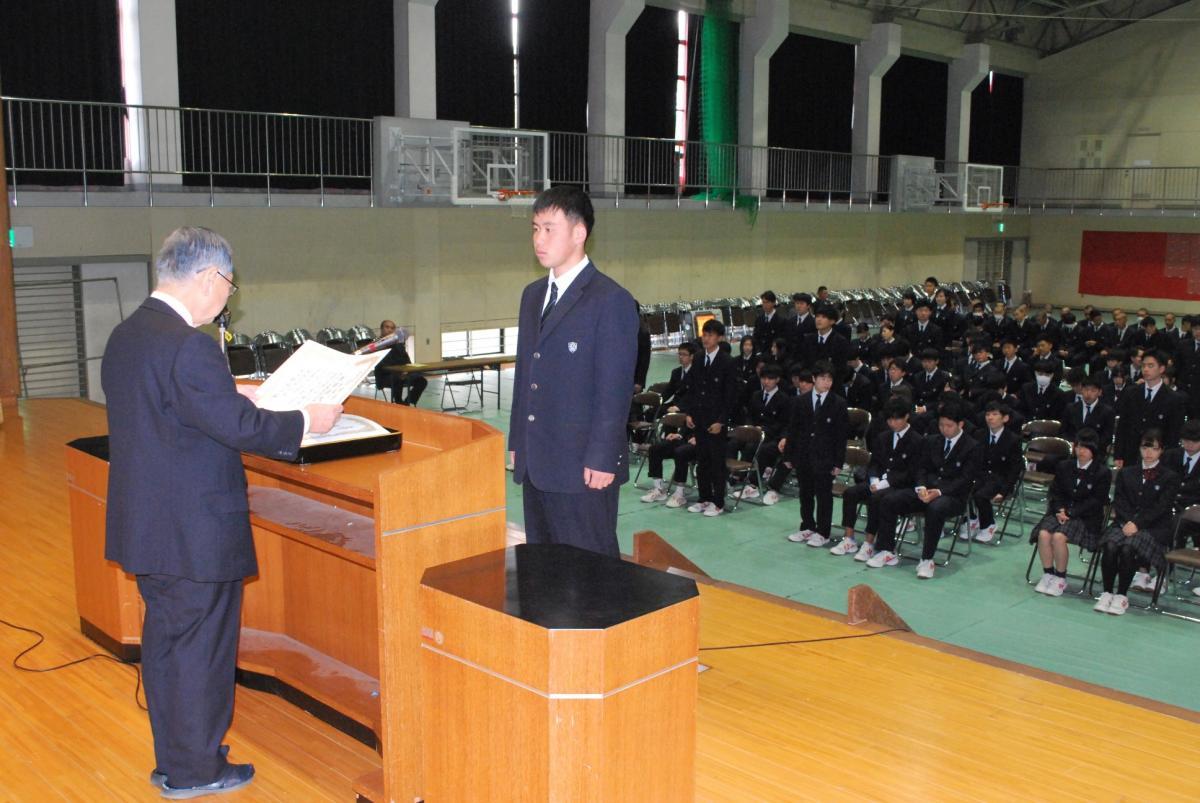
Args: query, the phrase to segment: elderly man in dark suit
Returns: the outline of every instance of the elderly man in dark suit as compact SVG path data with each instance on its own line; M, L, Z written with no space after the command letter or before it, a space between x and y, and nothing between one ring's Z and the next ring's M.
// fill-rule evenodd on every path
M509 439L515 482L522 484L527 543L563 543L619 557L616 528L619 486L628 480L626 425L633 389L639 324L636 303L626 289L597 270L584 251L595 220L590 198L579 188L562 185L541 192L533 205L533 245L538 261L550 274L526 286L520 304L519 332Z
M204 228L180 228L167 237L156 261L156 290L109 338L102 364L102 383L107 400L110 455L105 557L135 576L146 609L141 644L143 675L157 761L151 780L167 798L186 798L235 789L250 782L255 769L249 764L229 764L221 739L231 723L243 578L257 573L241 450L289 460L296 456L304 431L328 432L341 412L341 405L310 405L305 411L268 412L253 405L253 390L238 391L216 340L194 328L212 321L235 290L230 246L222 237Z

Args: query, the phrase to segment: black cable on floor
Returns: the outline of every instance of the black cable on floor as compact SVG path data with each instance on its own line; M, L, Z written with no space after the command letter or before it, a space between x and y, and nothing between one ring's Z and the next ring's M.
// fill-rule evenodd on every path
M761 647L795 645L844 640L868 638L895 632L913 632L908 628L892 628L876 632L852 635L807 639L758 643L741 644L710 647L699 647L700 651L713 651Z
M4 619L0 619L0 624L15 630L27 633L36 636L37 641L16 655L12 661L12 666L20 671L34 673L43 673L61 670L96 659L104 659L133 669L136 677L136 683L134 697L136 705L143 711L148 711L147 707L143 705L140 698L141 688L141 680L140 667L135 664L126 663L111 655L100 653L93 654L55 666L42 668L28 667L20 665L20 659L34 650L44 642L45 638L43 634L33 629L14 624Z

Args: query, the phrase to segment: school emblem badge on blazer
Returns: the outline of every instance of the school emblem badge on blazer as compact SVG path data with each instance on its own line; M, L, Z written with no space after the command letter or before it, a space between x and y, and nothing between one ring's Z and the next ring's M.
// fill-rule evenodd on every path
M571 353L575 353L578 348L578 343L574 341L568 342L568 351Z

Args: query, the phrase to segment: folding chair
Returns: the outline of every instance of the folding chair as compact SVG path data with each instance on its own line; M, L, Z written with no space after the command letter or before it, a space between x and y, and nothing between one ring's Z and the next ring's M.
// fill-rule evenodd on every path
M648 452L663 397L658 393L651 391L644 391L633 395L627 430L630 452L639 455L644 459Z
M871 458L870 452L865 448L858 446L848 446L843 474L833 483L832 492L835 499L842 499L846 491L855 485L854 473L856 469L865 468L869 465Z
M1062 423L1052 419L1034 419L1025 423L1022 428L1022 436L1026 441L1041 437L1053 437L1058 436L1062 428Z
M1034 468L1027 468L1022 474L1014 494L1017 499L1016 503L1023 516L1028 507L1029 499L1027 493L1028 488L1039 489L1048 494L1048 490L1054 479L1054 474L1046 471L1039 471L1036 466L1050 457L1061 460L1070 458L1072 451L1072 444L1063 438L1044 436L1032 438L1026 449L1025 458L1028 467L1031 463ZM1004 527L1008 528L1007 516Z
M1165 556L1167 567L1159 573L1149 607L1166 615L1191 621L1200 622L1199 617L1165 609L1158 604L1167 587L1168 577L1179 567L1192 570L1183 585L1190 585L1194 579L1197 569L1200 569L1200 549L1188 548L1180 546L1180 531L1185 523L1200 526L1200 504L1190 506L1177 517L1175 530L1172 537L1172 543L1178 547L1169 551ZM1193 594L1189 588L1187 595L1176 594L1172 600L1194 607L1200 606L1200 598Z
M847 410L849 440L865 447L867 437L872 421L872 416L870 412L864 409L850 406Z
M939 566L945 567L955 555L959 543L965 544L965 551L960 554L964 559L971 555L971 546L973 539L963 541L957 536L966 519L968 504L961 513L945 522L942 535L935 553L935 563ZM915 559L902 554L902 549L905 544L920 544L920 540L923 536L923 512L916 512L902 517L898 520L895 553L899 559ZM915 525L912 531L914 538L910 541L908 527L910 522ZM938 563L936 559L936 553L945 553L945 559ZM949 547L943 546L948 537L950 541Z
M761 489L762 482L761 473L757 462L758 452L764 440L764 432L760 426L741 425L733 428L730 434L730 440L737 456L726 459L726 471L731 474L743 473L748 476L752 471L755 479L755 487ZM742 499L742 493L734 493L735 501L733 507L729 510L735 510ZM751 452L749 460L739 459L747 451Z
M687 415L683 413L670 413L662 416L655 422L651 444L661 443L669 431L685 431ZM648 461L644 459L639 462L639 466L632 483L637 487L642 472ZM648 455L648 448L644 454Z

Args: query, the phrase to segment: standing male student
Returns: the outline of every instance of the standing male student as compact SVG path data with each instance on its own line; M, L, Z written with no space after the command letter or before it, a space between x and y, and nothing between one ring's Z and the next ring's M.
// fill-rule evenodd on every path
M720 516L724 508L727 476L726 467L727 426L734 411L737 397L737 382L732 359L719 345L726 329L719 320L714 319L704 322L701 338L702 348L693 365L686 395L680 409L688 415L687 424L696 434L696 477L699 493L698 502L688 507L688 511L711 517Z
M535 256L550 275L525 287L520 304L519 332L509 439L515 482L522 484L527 543L563 543L619 557L616 529L619 485L628 480L626 426L633 390L639 325L635 300L623 287L597 270L584 251L594 224L594 213L589 197L579 188L562 185L541 192L533 206L532 238Z
M849 427L846 400L833 392L834 370L828 362L817 362L813 369L814 384L811 391L801 396L793 402L785 438L779 442L779 450L794 468L798 479L801 522L798 530L787 537L790 541L820 548L828 542L832 528L833 482L845 462Z
M150 778L166 797L179 799L234 790L251 782L254 766L228 763L222 739L232 720L243 579L257 573L241 450L289 460L296 456L304 431L328 432L341 412L341 405L311 405L303 411L273 412L258 409L250 399L254 391L238 392L216 340L195 328L211 322L234 293L232 251L225 239L208 229L185 227L169 234L156 258L156 289L147 300L111 333L103 356L101 379L106 396L110 451L105 557L135 576L145 608L141 645L142 669L157 764Z

